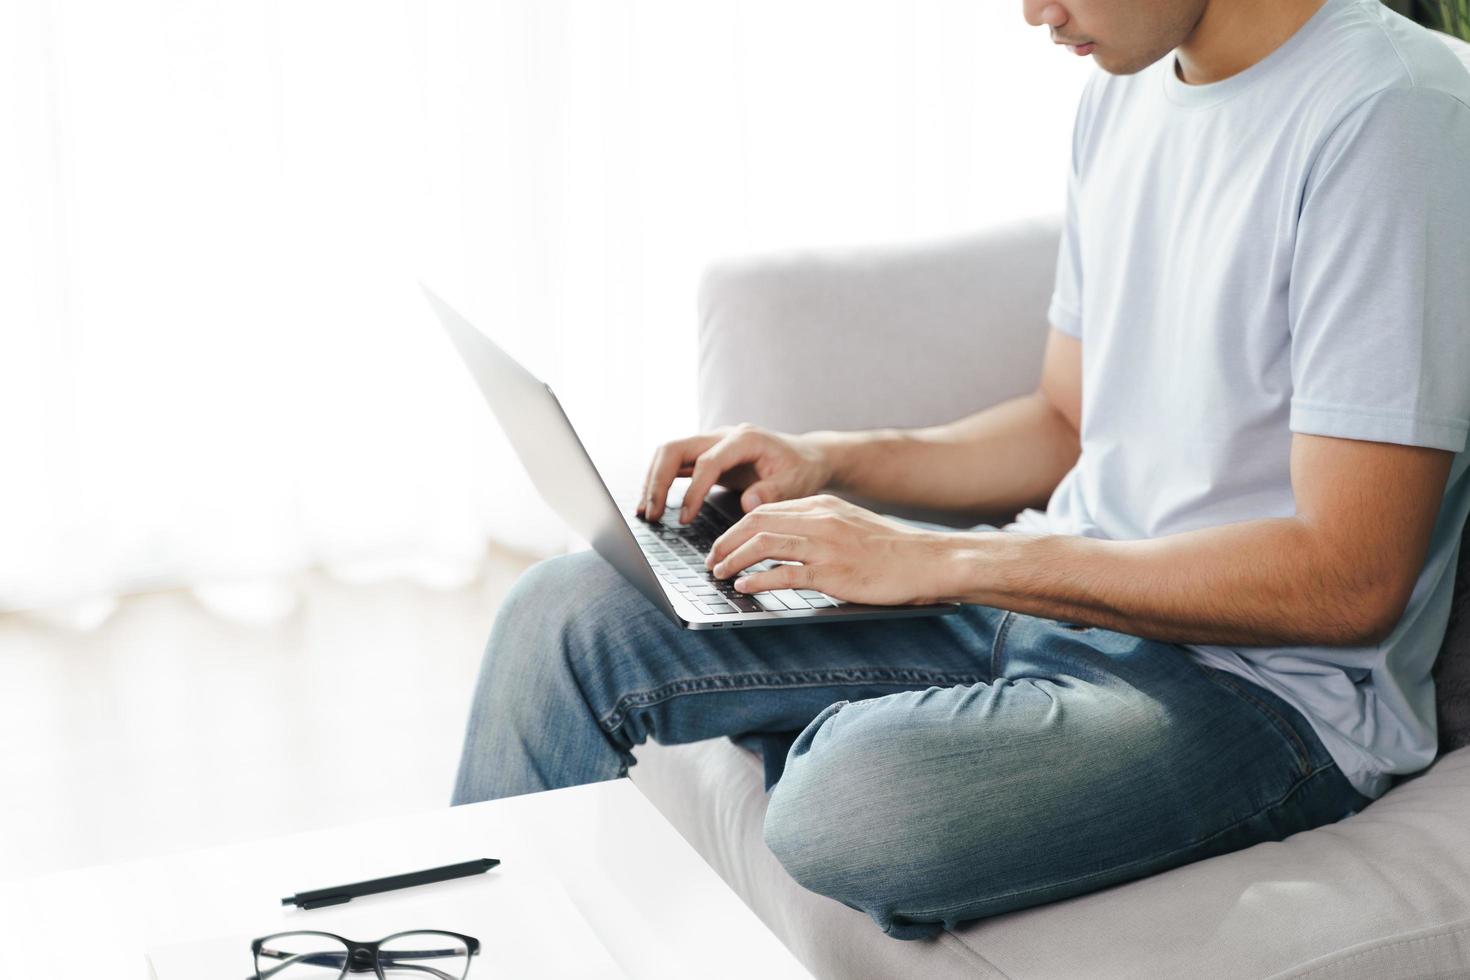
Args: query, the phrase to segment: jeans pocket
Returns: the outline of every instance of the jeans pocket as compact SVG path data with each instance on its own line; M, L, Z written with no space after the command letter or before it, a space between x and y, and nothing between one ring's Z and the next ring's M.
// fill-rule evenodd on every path
M1296 758L1300 776L1306 777L1314 771L1312 752L1302 735L1282 713L1296 711L1275 695L1244 679L1215 668L1196 662L1201 671L1218 686L1232 693L1240 700L1250 705L1269 723L1274 727L1292 750Z

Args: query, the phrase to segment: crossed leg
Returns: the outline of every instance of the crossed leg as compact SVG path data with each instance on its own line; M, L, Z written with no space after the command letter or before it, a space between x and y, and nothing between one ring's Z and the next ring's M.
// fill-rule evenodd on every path
M765 824L766 843L802 885L866 912L891 936L917 939L956 922L1056 900L1330 822L1364 805L1297 712L1262 688L1200 664L1182 647L975 606L944 617L821 624L743 630L686 631L668 621L591 551L542 562L519 580L495 621L477 685L453 801L462 803L618 777L633 763L631 748L649 738L666 744L764 734L792 747L767 763L774 786Z

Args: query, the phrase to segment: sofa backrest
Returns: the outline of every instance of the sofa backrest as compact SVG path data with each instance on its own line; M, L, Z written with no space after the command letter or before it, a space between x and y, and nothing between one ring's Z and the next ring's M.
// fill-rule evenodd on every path
M1461 542L1452 608L1448 628L1434 670L1440 748L1442 753L1470 744L1470 523Z
M1443 753L1470 744L1470 524L1467 524L1461 543L1450 622L1435 668L1436 695L1440 748ZM1445 35L1440 36L1470 71L1470 43ZM1470 320L1464 327L1470 331Z

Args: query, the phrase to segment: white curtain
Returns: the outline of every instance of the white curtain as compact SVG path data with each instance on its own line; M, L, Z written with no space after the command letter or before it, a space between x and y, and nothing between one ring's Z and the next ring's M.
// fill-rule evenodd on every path
M544 554L567 546L566 532L538 500L415 289L418 278L432 284L555 386L610 483L634 486L655 443L693 430L694 289L701 267L719 256L791 245L883 241L957 232L1060 209L1076 100L1089 66L1023 23L1020 5L954 0L500 0L429 3L349 0L5 0L0 5L0 534L0 609L68 608L76 622L100 620L116 593L188 585L216 597L312 563L359 576L405 575L448 587L473 575L490 540Z

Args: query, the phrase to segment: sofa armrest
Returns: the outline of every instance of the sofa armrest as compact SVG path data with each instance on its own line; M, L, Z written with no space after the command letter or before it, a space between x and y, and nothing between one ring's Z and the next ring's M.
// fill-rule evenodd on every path
M911 427L948 422L1036 388L1048 328L1044 317L1053 282L1060 227L1057 219L1042 219L959 239L905 246L787 253L715 264L704 274L699 291L699 414L702 429L744 421L786 432L892 426ZM975 517L884 508L890 512L964 525Z

